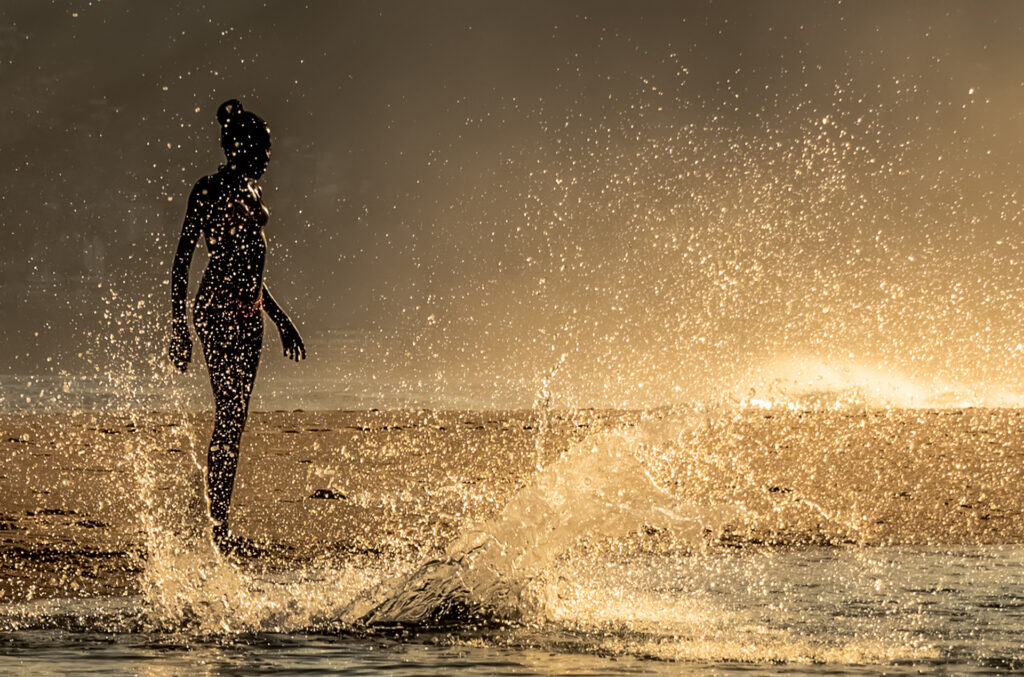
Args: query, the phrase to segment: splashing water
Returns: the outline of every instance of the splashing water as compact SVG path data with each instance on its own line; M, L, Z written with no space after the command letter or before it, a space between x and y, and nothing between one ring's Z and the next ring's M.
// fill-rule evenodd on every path
M140 620L143 627L158 631L184 631L201 635L232 634L263 631L286 632L345 620L344 610L355 592L379 581L380 571L350 568L264 578L244 569L223 556L214 544L208 499L204 492L205 480L196 445L192 445L190 469L194 480L186 485L192 490L183 502L184 511L149 505L143 515L147 551L148 555L141 582L142 599ZM149 460L143 459L138 477L143 496L152 496L158 472Z
M410 576L385 586L368 611L356 613L367 624L421 623L443 619L455 610L458 614L475 613L491 617L514 618L543 613L543 588L534 585L557 558L583 537L618 539L645 526L666 529L687 542L697 544L704 529L719 527L723 517L712 506L700 507L677 501L657 486L631 451L639 442L639 433L617 431L589 440L543 470L531 484L518 492L497 517L475 526L450 545L445 560L430 562Z
M317 572L312 581L293 578L262 579L225 560L211 543L208 520L200 512L188 518L203 527L185 532L151 522L146 526L148 555L142 583L146 625L155 629L187 628L202 633L232 633L265 630L292 631L328 622L349 626L420 625L442 622L462 622L471 617L543 620L550 590L545 587L544 573L581 538L619 539L644 527L668 530L679 540L697 546L707 530L720 528L728 511L680 502L658 487L631 450L640 445L640 432L618 431L590 438L544 469L530 484L519 491L497 516L469 529L449 546L443 558L427 561L411 571L371 587L386 574L386 569Z

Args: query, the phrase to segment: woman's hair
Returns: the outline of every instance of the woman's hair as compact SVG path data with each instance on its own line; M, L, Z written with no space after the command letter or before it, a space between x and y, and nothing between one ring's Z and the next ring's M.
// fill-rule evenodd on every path
M228 158L240 155L244 155L259 150L269 150L271 145L269 130L264 120L252 112L244 110L240 102L234 98L221 104L217 111L217 119L221 126L221 144Z

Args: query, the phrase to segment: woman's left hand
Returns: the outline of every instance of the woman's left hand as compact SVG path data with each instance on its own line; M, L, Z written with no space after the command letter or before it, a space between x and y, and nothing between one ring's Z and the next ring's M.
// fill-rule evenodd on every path
M300 361L306 357L306 353L303 341L290 319L285 318L278 324L278 328L282 343L284 355L288 358L296 361Z

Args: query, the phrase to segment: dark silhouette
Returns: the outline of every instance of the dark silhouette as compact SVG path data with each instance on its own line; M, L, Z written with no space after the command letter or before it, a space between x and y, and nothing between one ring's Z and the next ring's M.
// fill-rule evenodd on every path
M189 266L199 237L202 233L211 257L194 302L193 319L209 370L216 408L215 421L208 452L207 485L215 542L223 553L253 550L252 544L231 534L227 519L238 459L240 441L246 421L251 393L258 367L263 334L263 309L279 329L285 356L297 361L305 357L305 347L293 323L272 297L263 277L267 241L262 228L269 218L257 182L268 166L270 154L270 132L264 120L244 109L236 99L222 103L216 114L221 126L221 142L227 161L216 174L199 179L191 193L172 271L173 332L169 352L173 364L184 373L191 359L192 345L186 317Z

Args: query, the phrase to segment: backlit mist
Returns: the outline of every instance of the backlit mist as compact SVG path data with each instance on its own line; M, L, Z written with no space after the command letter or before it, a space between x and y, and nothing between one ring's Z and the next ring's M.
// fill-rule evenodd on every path
M1024 276L1019 195L1024 157L1024 8L1018 3L588 3L584 8L548 3L484 3L144 4L105 3L6 3L0 10L2 197L0 201L0 337L6 406L31 406L75 392L82 378L106 380L112 389L154 380L201 407L206 388L200 368L172 387L166 357L170 263L190 186L222 161L214 112L221 101L236 96L270 123L274 152L264 183L271 254L267 277L309 339L310 360L288 372L271 332L253 406L276 407L275 393L287 391L288 407L400 406L529 406L541 400L569 406L660 406L729 399L766 400L845 390L870 402L908 405L1019 404L1024 390Z

